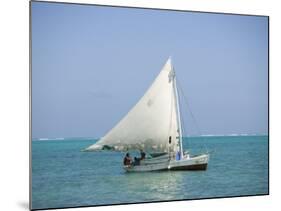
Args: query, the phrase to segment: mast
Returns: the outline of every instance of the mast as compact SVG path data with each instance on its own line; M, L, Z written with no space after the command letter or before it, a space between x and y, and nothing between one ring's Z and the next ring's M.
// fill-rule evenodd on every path
M182 138L182 134L181 119L180 115L179 102L177 89L175 73L173 66L172 65L172 70L174 75L173 82L173 87L175 99L176 114L177 118L178 127L177 131L179 134L179 138L178 136L179 140L180 150L181 155L180 158L184 157L183 156Z

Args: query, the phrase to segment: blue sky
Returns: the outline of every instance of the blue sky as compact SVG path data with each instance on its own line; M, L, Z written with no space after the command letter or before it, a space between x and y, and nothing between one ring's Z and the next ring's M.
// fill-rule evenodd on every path
M267 133L268 111L268 28L267 17L216 14L108 7L65 4L32 2L32 137L101 137L118 122L140 98L150 85L169 56L172 56L177 77L189 102L190 107L202 134ZM182 116L185 122L187 134L192 135L200 135L189 112L183 107Z

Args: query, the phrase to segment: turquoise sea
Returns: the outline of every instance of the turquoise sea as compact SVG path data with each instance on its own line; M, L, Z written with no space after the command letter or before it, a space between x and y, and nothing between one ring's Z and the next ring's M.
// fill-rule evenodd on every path
M195 154L208 150L211 154L208 169L204 171L177 171L134 173L126 173L122 168L122 161L124 153L107 151L101 152L80 152L84 148L96 142L96 140L89 138L82 138L58 140L32 140L32 209L36 209L98 205L173 200L252 195L268 194L268 136L213 136L211 137L191 137L183 139L184 148Z

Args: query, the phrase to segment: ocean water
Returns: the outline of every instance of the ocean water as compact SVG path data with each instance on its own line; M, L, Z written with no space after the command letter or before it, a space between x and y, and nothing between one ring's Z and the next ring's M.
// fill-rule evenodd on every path
M207 171L170 171L135 173L126 173L122 167L122 160L125 153L104 151L105 152L81 152L81 150L97 141L92 139L40 140L32 140L32 208L37 209L111 204L130 203L154 201L190 199L251 195L268 194L268 136L224 136L220 137L201 137L185 138L183 144L185 149L188 148L191 153L196 154L207 150L211 153Z

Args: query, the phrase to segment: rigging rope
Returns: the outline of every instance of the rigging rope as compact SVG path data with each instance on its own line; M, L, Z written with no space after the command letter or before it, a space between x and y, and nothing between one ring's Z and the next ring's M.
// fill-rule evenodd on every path
M187 98L184 93L180 82L178 78L177 77L178 86L181 93L183 97L185 103L187 107L187 109L191 115L192 118L195 125L196 129L199 133L200 137L202 137L205 142L205 138L202 135L202 133L200 127L199 127L197 122L195 118L193 113L192 112L191 108L188 102ZM203 143L204 148L207 153L208 151L206 147L205 143Z

